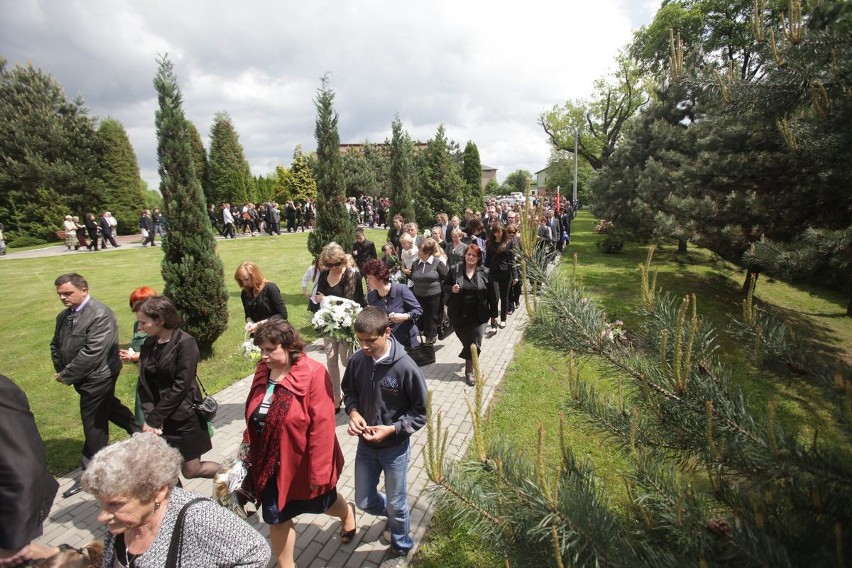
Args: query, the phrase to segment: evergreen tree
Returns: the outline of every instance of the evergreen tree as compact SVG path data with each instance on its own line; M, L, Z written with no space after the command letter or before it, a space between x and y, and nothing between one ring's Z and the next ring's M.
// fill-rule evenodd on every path
M208 203L213 203L218 206L222 203L216 202L213 197L210 191L209 170L207 153L204 147L200 133L192 121L187 121L188 125L192 155L196 175L200 182L206 199Z
M182 97L172 65L166 56L159 61L159 70L153 82L158 93L159 107L155 119L157 129L160 188L164 204L164 212L169 221L170 229L163 243L162 275L165 283L164 294L172 299L183 319L183 329L196 338L202 357L212 356L214 341L226 330L228 317L227 302L228 298L222 262L216 253L213 232L206 210L207 205L194 167L189 130L182 106Z
M433 224L437 213L444 212L451 216L463 212L465 205L462 200L466 193L460 191L466 184L461 177L458 163L454 159L451 150L452 146L446 137L444 126L440 125L437 130L434 138L428 141L425 151L421 155L420 185L415 206L418 224L422 227L429 227Z
M475 210L481 210L484 205L482 185L482 167L477 146L474 142L468 141L464 149L462 161L462 178L464 182L464 195L460 201L462 209L469 207Z
M415 214L413 194L413 147L410 137L407 132L403 130L400 118L397 114L392 123L392 134L390 156L390 206L389 217L393 218L397 214L402 215L407 222L415 219Z
M315 135L317 143L317 166L314 172L317 190L317 201L316 206L317 216L316 229L308 236L308 248L313 255L318 255L326 244L335 241L346 250L350 250L354 239L354 229L345 206L345 188L338 130L338 116L333 106L335 93L329 86L328 77L323 77L321 86L314 102L317 112Z
M217 204L225 202L241 205L255 200L252 175L236 130L230 117L225 111L215 113L210 135L211 142L209 154L208 165L210 192L208 199Z
M496 549L523 550L529 565L634 567L731 566L842 566L852 538L852 459L848 442L848 363L831 361L819 364L824 357L816 343L796 341L786 321L756 308L750 295L727 338L700 317L694 295L678 298L656 289L651 255L640 269L642 302L634 310L636 325L628 334L571 275L553 274L526 328L531 341L570 354L564 407L621 447L629 504L617 506L600 487L588 456L580 458L562 439L560 461L555 468L544 467L541 443L533 459L515 444L491 438L479 419L482 385L477 385L472 456L462 463L445 462L446 434L440 430L440 417L428 422L427 470L437 489L437 504ZM812 426L804 418L801 432L780 416L774 400L764 407L748 400L735 385L719 351L719 345L738 345L738 364L747 365L765 381L787 382L796 374L821 385L829 405L834 405L834 444L809 432ZM583 381L573 354L602 366L612 381L599 391ZM548 278L547 274L536 272L533 278Z
M144 197L137 158L123 125L117 120L107 118L101 122L98 133L101 139L103 151L102 159L103 177L105 188L105 206L118 221L117 229L119 234L134 234L138 232L139 211L144 207Z
M343 174L345 182L345 195L349 196L370 195L376 195L378 190L376 178L372 166L363 153L356 151L348 151L342 155L342 160ZM364 147L370 146L368 142L365 142Z
M307 157L302 151L301 147L297 145L290 171L288 173L289 179L288 184L289 198L295 202L303 202L309 199L316 200L318 195L318 190L317 183L313 175L311 166Z
M368 143L364 145L364 156L371 170L372 176L374 182L373 195L383 197L389 196L390 168L389 152L378 150L375 144Z
M9 236L28 236L50 240L56 239L53 232L61 228L64 215L100 211L105 204L100 162L102 147L92 118L79 97L72 101L66 97L62 87L55 79L31 66L7 69L5 59L0 58L0 168L0 217Z

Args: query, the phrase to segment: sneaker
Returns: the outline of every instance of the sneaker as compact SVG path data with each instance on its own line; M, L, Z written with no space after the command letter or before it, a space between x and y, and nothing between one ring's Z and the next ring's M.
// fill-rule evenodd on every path
M380 568L394 568L406 566L408 563L408 551L397 550L393 546L389 547L384 561L381 563Z

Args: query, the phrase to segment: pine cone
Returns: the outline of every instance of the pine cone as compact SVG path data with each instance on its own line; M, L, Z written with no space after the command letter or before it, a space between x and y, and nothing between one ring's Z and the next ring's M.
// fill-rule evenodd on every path
M723 536L728 536L731 530L731 526L726 519L716 518L718 519L710 519L707 523L707 529L711 532L718 535Z

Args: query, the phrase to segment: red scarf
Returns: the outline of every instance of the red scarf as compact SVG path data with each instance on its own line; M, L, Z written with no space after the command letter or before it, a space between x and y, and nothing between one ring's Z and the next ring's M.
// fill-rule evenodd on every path
M269 479L273 477L279 467L281 438L284 432L285 422L294 394L280 383L274 387L273 397L265 421L261 439L260 446L257 450L251 449L254 456L251 469L254 485L255 495L260 498Z

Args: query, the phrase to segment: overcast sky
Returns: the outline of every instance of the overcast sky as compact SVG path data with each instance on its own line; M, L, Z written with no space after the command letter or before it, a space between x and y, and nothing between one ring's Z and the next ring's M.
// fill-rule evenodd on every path
M632 31L650 22L660 0L527 0L521 1L405 0L251 0L222 2L205 0L0 0L0 54L11 65L31 63L60 81L69 97L81 95L93 116L116 118L124 124L138 157L143 177L152 189L158 187L154 117L157 99L152 85L158 54L169 53L182 91L186 116L195 123L207 143L214 112L225 110L232 118L254 175L267 174L279 163L289 167L295 147L314 150L315 96L322 76L328 72L339 118L339 135L343 143L381 142L390 137L393 117L396 113L414 140L427 141L443 123L449 138L463 145L470 139L477 144L483 164L498 168L498 180L519 168L534 172L546 166L549 146L536 118L555 104L591 95L593 82L611 69L617 50L630 42Z

